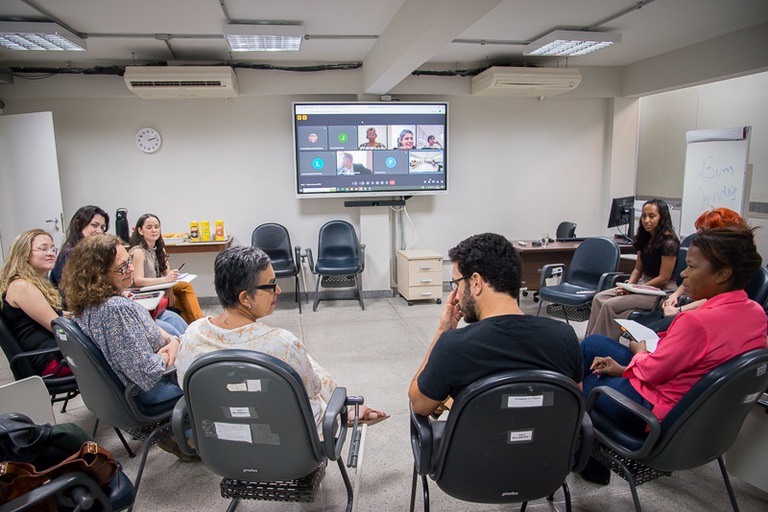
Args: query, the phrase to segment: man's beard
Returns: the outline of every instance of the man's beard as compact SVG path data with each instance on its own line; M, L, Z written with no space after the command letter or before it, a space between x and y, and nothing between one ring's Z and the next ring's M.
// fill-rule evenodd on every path
M461 310L463 314L463 318L466 323L473 323L479 320L477 315L476 306L476 301L469 291L468 286L463 296L463 304L461 304Z

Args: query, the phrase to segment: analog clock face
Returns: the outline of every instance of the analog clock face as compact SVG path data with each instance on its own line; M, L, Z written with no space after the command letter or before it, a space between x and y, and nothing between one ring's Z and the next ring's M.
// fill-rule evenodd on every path
M135 139L136 145L142 151L146 153L152 153L158 150L161 145L161 137L158 131L152 128L143 128L137 132Z

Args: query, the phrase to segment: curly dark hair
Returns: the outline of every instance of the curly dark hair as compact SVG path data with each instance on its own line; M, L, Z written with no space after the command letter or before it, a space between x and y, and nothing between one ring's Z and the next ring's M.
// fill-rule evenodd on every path
M134 229L130 237L129 244L129 250L136 246L140 246L142 249L149 250L148 245L143 236L139 233L139 229L144 229L144 224L148 218L156 218L161 225L159 217L151 213L146 213L138 218ZM165 244L161 230L161 235L156 242L154 250L158 266L158 276L144 276L147 277L159 277L163 276L168 268L168 258L165 252Z
M657 254L661 252L665 239L673 238L679 245L679 239L676 234L672 222L669 208L666 202L661 199L652 199L645 202L642 206L651 205L655 205L659 213L660 220L657 228L652 235L643 227L642 219L639 221L633 246L638 251L642 251L649 245L651 254Z
M116 259L118 245L122 243L117 236L109 234L102 234L83 239L72 251L62 275L61 287L65 294L68 308L72 310L75 316L81 315L86 309L100 305L112 296L119 295L120 291L107 281L108 272Z
M754 228L733 227L706 229L696 234L691 241L691 247L697 247L710 264L714 273L723 268L730 268L732 272L730 282L730 290L736 290L743 289L750 281L762 264L762 259L757 250L754 240Z
M451 262L456 263L461 276L469 276L476 272L497 292L506 293L517 299L521 285L522 268L519 253L505 237L492 233L483 233L467 238L448 251Z

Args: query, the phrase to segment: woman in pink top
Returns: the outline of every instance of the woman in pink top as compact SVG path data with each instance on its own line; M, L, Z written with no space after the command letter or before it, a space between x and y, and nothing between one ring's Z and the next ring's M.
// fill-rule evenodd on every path
M645 341L631 342L628 348L603 335L588 336L582 343L585 371L583 390L585 398L594 387L608 385L649 409L661 420L696 382L713 368L742 353L766 346L766 314L761 305L749 299L743 289L761 265L761 258L757 251L752 230L743 228L717 228L702 231L693 238L686 259L687 267L681 274L689 296L694 300L708 299L700 308L678 314L668 330L662 333L654 353L648 352ZM602 396L595 406L628 431L643 432L646 424ZM606 484L610 473L606 470L598 476L593 463L581 475L590 480Z

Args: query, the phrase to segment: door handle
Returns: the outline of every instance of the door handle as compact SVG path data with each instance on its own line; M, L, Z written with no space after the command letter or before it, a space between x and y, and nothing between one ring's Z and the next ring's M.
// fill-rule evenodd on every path
M59 226L59 220L58 218L54 218L52 219L46 219L45 222L48 223L54 223L53 230L57 232L60 231Z

